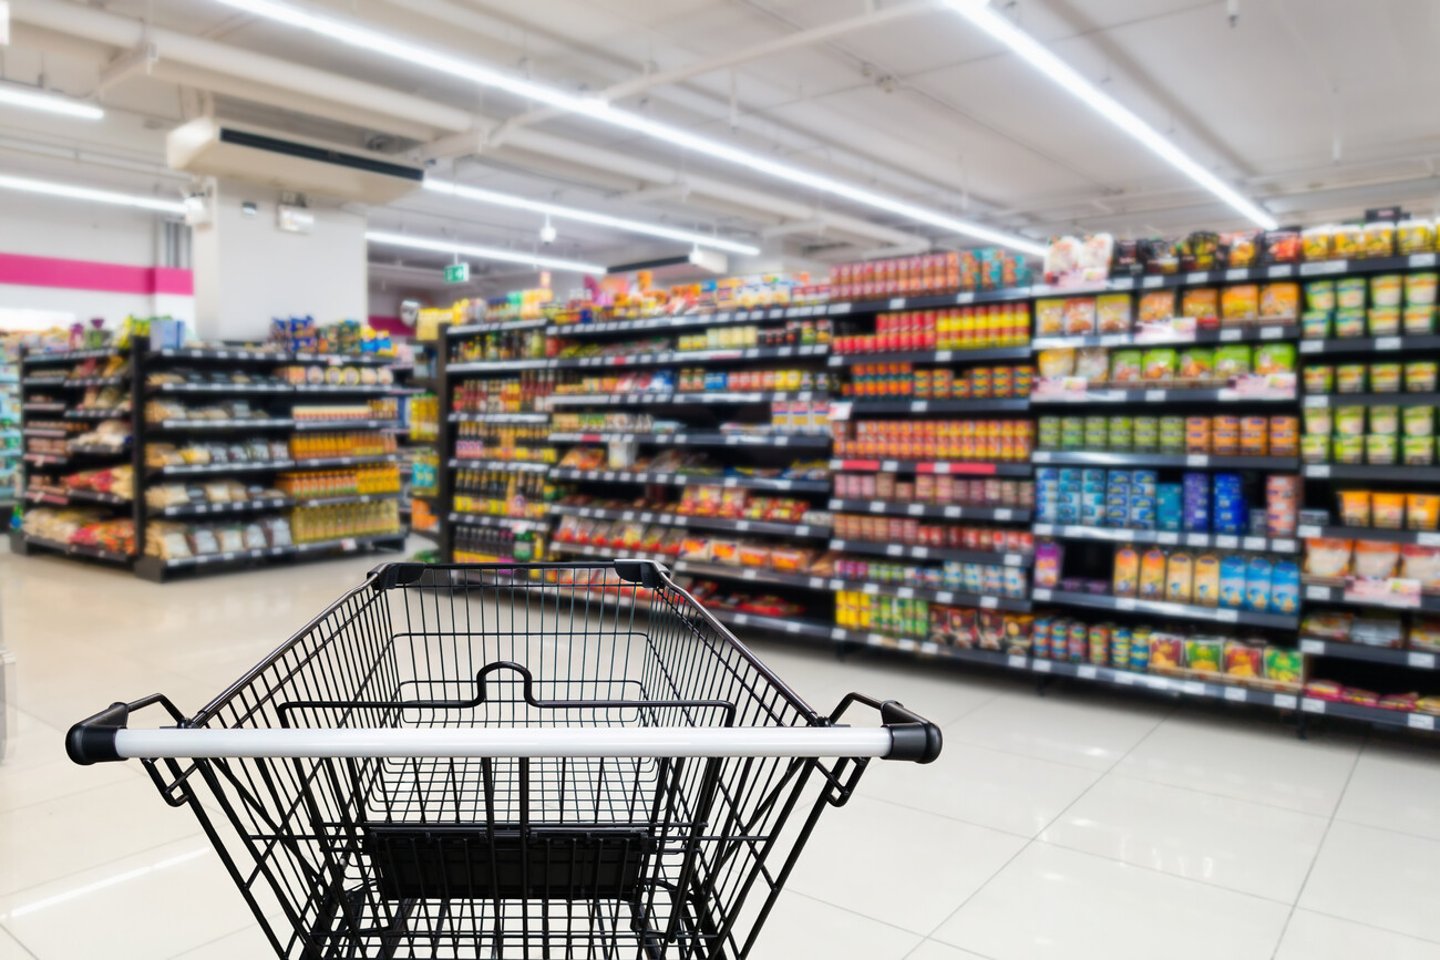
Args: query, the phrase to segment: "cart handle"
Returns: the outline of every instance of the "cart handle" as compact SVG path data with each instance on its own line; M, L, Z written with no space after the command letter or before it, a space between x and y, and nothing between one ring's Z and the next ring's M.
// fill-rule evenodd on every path
M591 757L657 758L674 757L768 757L881 758L930 762L939 751L939 730L924 720L917 723L894 713L881 727L824 726L727 728L707 727L639 727L617 728L577 727L437 729L351 728L319 729L221 729L178 727L132 730L125 727L130 710L159 701L153 697L130 704L117 703L72 727L67 736L67 753L77 765L126 759L257 758Z

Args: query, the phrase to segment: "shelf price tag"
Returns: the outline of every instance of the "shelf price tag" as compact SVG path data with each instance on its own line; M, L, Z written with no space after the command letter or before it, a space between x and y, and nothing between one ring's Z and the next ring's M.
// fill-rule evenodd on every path
M1238 547L1239 543L1239 537L1232 535L1216 535L1214 538L1214 544L1217 548L1228 549L1234 549Z
M1115 673L1114 680L1118 685L1131 686L1135 685L1139 679L1137 675L1128 671L1122 670Z
M1233 609L1217 608L1215 612L1215 619L1220 622L1233 623L1238 622L1238 611Z
M1331 596L1331 589L1327 586L1310 584L1306 586L1305 597L1309 600L1328 601Z
M1041 588L1037 587L1032 590L1032 598L1037 601L1048 601L1052 599L1053 591L1048 588Z
M1301 700L1301 707L1303 711L1309 713L1324 714L1326 711L1326 701L1308 697Z
M1033 662L1033 668L1036 673L1050 673L1052 670L1052 663L1048 660L1037 660Z
M1186 283L1195 284L1205 283L1209 281L1209 271L1194 271L1187 274L1185 280Z
M926 507L924 504L912 504L907 505L906 512L908 516L921 516L924 514Z
M1402 338L1397 336L1388 336L1384 337L1377 337L1374 341L1374 349L1377 351L1393 351L1400 350L1402 345Z
M1144 289L1152 289L1161 287L1164 281L1162 276L1147 276L1142 279L1141 286Z
M1437 257L1435 253L1410 254L1408 264L1411 268L1427 267L1433 267L1437 265Z
M1090 664L1082 664L1077 667L1076 676L1082 679L1093 680L1098 678L1098 667Z
M903 310L906 304L906 299L902 297L897 297L889 299L888 308L890 311Z
M973 303L975 298L974 292L967 292L957 294L956 299L956 303L961 305Z
M1307 638L1300 640L1299 647L1301 652L1309 654L1322 655L1325 651L1325 642Z
M1312 464L1306 466L1305 471L1307 476L1314 478L1327 478L1331 476L1330 464Z
M911 404L911 411L917 413L923 413L928 411L928 401L913 401Z
M994 609L998 607L998 598L991 596L982 596L980 599L980 607L984 609Z
M1225 686L1224 691L1224 699L1233 702L1246 702L1248 698L1247 692L1244 688L1236 686Z
M1271 279L1289 277L1294 275L1294 266L1287 264L1270 266L1267 271L1267 277Z
M1348 268L1348 260L1330 260L1325 261L1305 263L1300 266L1300 275L1305 276L1326 275L1346 272Z
M1310 395L1303 398L1303 406L1306 408L1325 408L1329 407L1330 397L1325 395Z
M1301 340L1297 351L1302 354L1318 353L1323 352L1323 343L1318 340Z
M1432 670L1436 668L1436 655L1432 652L1407 652L1407 666L1418 669L1430 669Z
M1145 391L1144 398L1146 402L1165 402L1167 395L1167 391L1162 389L1149 389Z
M1414 729L1418 729L1430 731L1435 729L1436 723L1436 718L1431 715L1413 712L1407 715L1407 726Z
M1294 709L1297 705L1297 697L1290 694L1277 693L1273 695L1273 703L1276 708L1283 709Z
M1205 454L1187 454L1185 458L1185 465L1188 467L1205 467L1209 465L1209 455Z
M1122 611L1133 611L1137 609L1137 602L1136 598L1130 597L1118 597L1115 602L1116 609Z
M1009 655L1007 658L1007 667L1014 669L1025 669L1027 665L1026 658L1022 655Z

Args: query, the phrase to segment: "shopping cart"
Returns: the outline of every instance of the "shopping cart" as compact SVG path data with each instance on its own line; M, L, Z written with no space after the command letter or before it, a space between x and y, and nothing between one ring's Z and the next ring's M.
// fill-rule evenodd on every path
M872 757L930 762L941 752L938 728L897 704L849 694L829 717L817 714L652 561L619 560L606 564L384 565L189 720L162 694L112 706L70 729L66 749L78 764L138 757L169 804L192 808L279 957L285 958L723 958L745 958L824 808L844 806ZM174 727L130 730L128 720L151 705L168 712ZM857 704L874 711L879 725L847 727L840 719Z

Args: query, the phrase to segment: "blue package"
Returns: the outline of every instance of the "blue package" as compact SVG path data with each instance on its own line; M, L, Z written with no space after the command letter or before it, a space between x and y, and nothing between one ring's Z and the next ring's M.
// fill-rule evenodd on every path
M1245 558L1239 555L1226 555L1221 557L1220 568L1221 583L1220 588L1220 605L1227 608L1238 609L1245 605L1247 582L1247 566Z
M1162 483L1157 485L1156 496L1156 519L1158 530L1176 532L1181 529L1182 511L1182 489L1179 483Z
M1245 583L1245 608L1251 610L1264 613L1270 609L1272 594L1272 564L1266 557L1257 555L1250 558L1246 566Z
M1293 615L1299 613L1301 583L1299 566L1294 560L1282 559L1274 562L1271 575L1270 609L1274 612Z

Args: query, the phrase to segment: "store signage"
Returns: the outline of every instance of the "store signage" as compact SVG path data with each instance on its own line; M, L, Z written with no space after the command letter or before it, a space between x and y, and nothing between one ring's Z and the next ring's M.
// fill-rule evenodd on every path
M469 282L470 276L470 266L467 261L448 265L444 269L444 279L446 283L456 284Z

